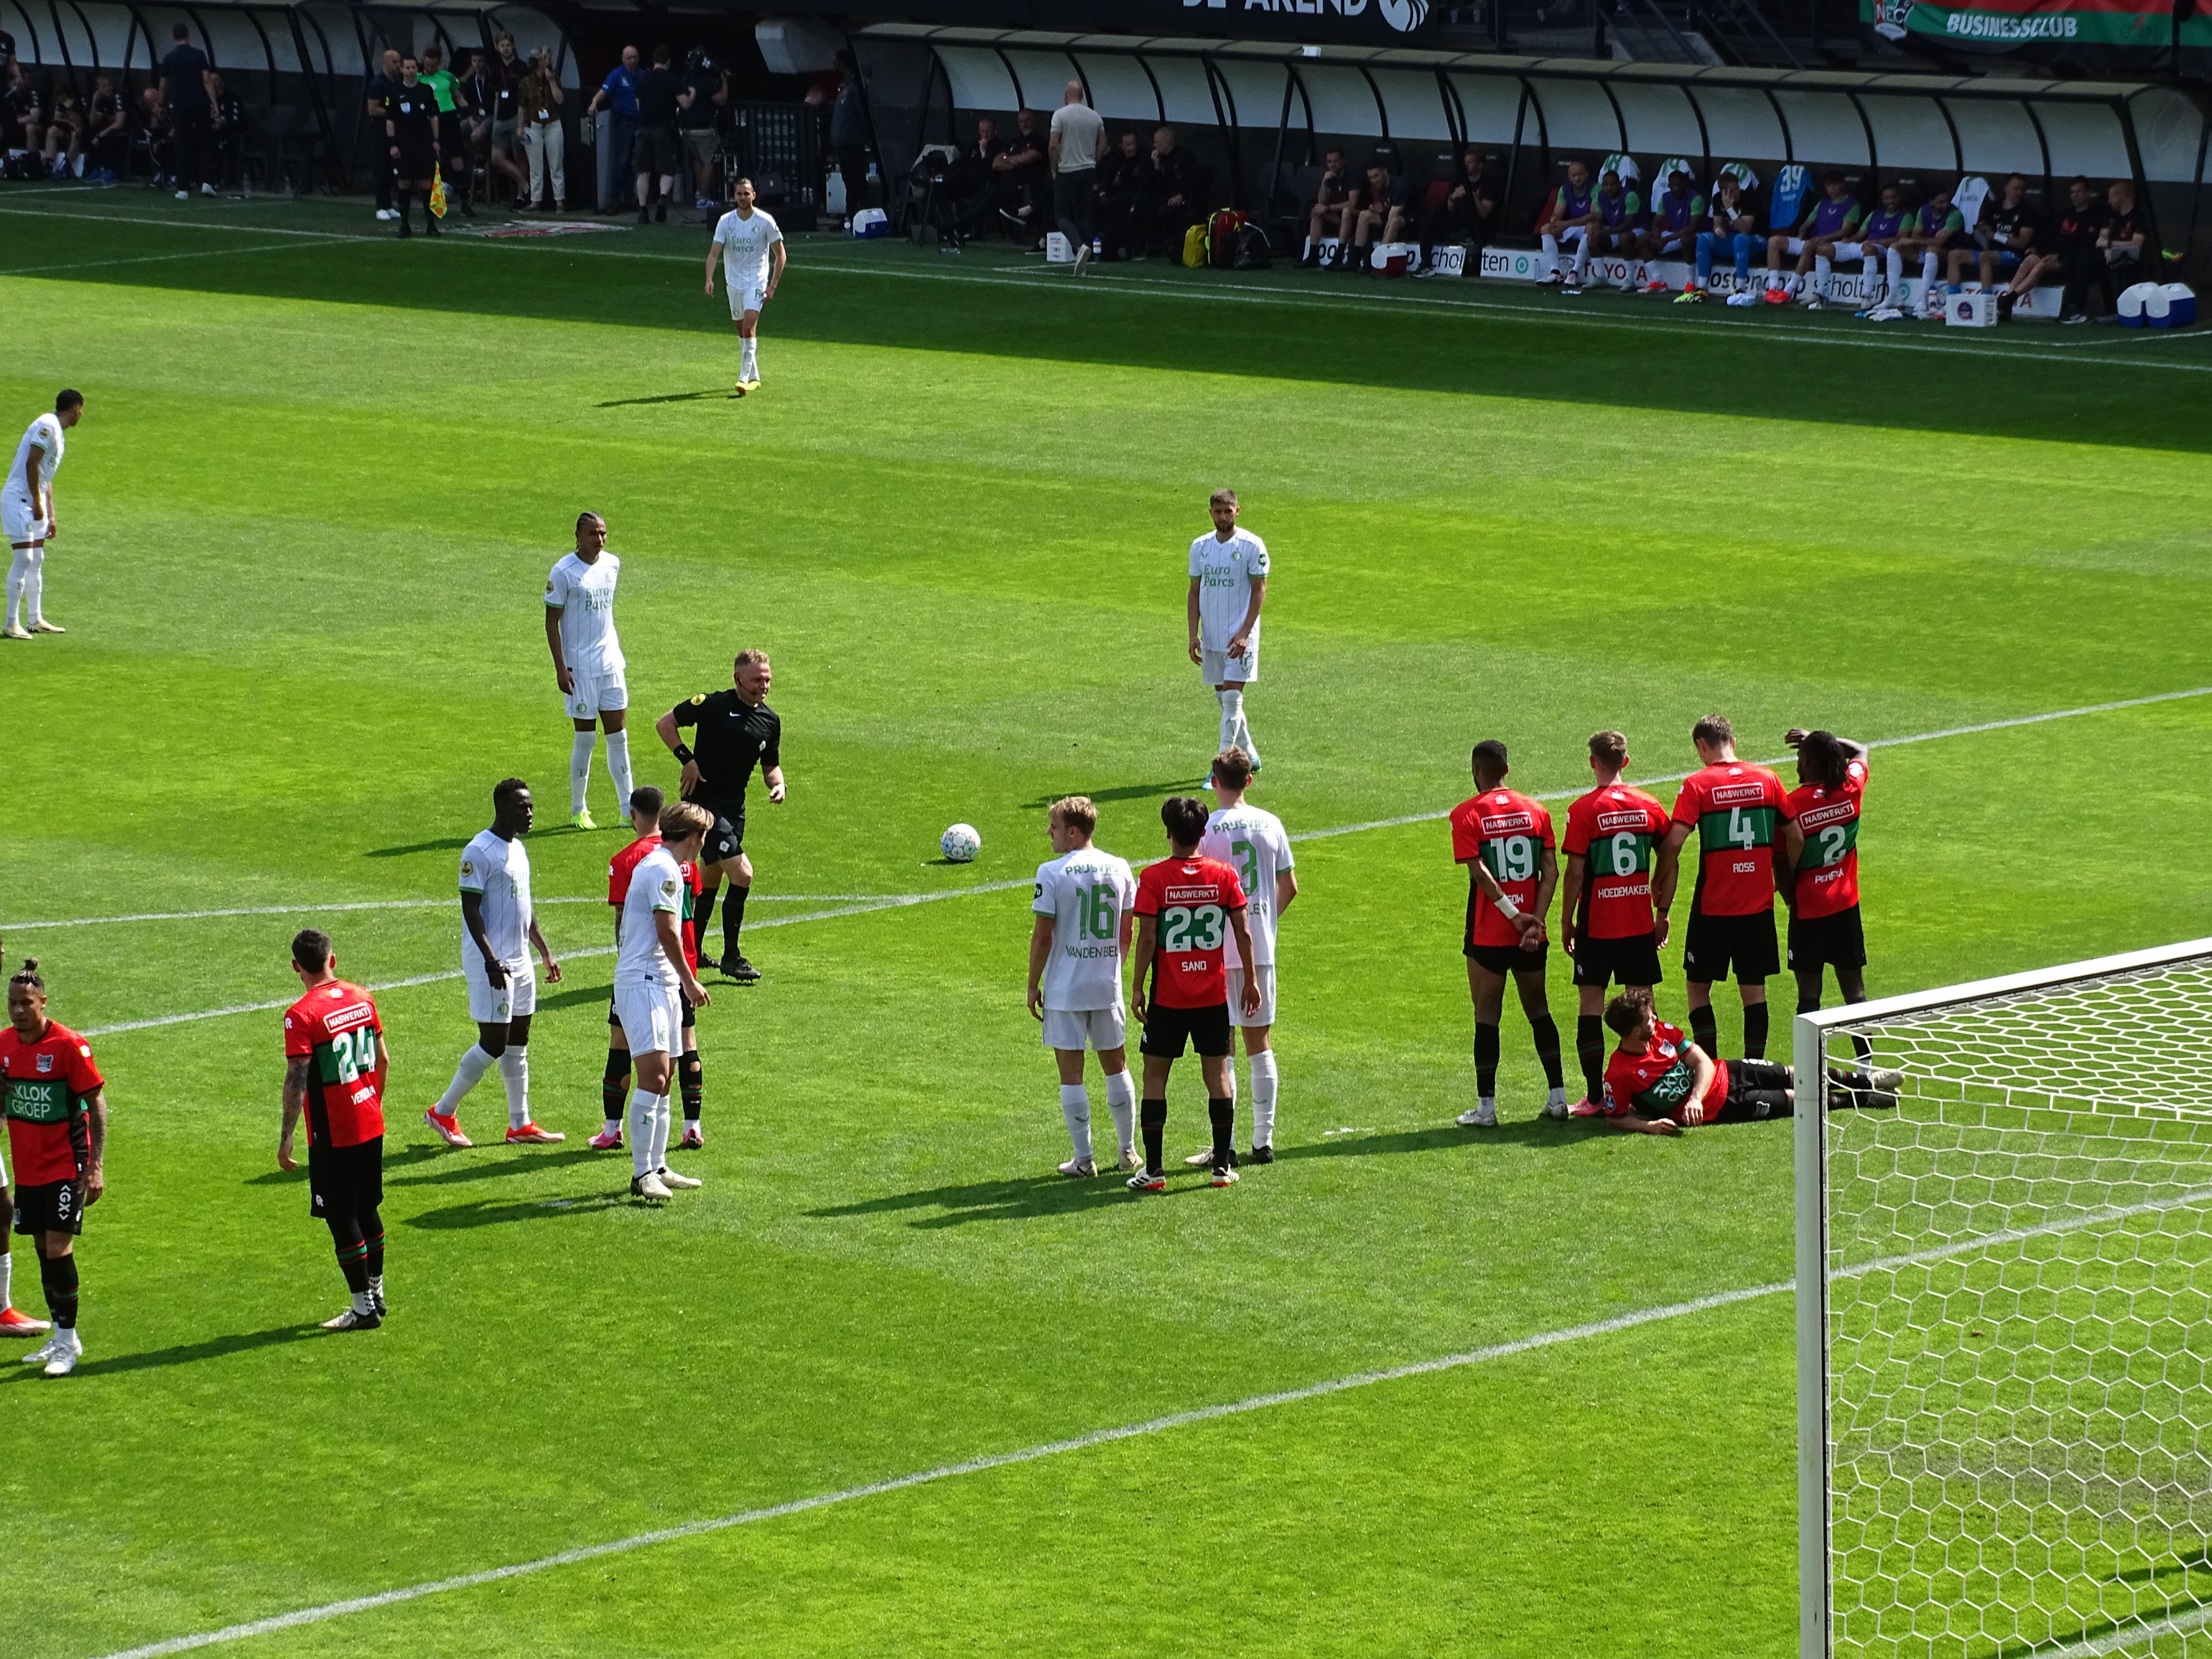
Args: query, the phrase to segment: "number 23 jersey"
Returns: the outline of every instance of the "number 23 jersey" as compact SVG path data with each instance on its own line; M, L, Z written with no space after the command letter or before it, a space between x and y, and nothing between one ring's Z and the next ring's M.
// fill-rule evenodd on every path
M1540 884L1542 852L1556 848L1549 809L1534 799L1511 789L1499 787L1465 801L1449 814L1454 860L1470 866L1478 860L1486 866L1505 895L1522 911L1533 909ZM1518 945L1521 931L1506 919L1479 886L1469 870L1468 938L1474 946Z
M381 1024L372 997L362 988L343 981L335 981L312 988L287 1011L284 1020L286 1056L308 1060L306 1112L310 1146L345 1147L380 1137L385 1129L376 1050Z
M1236 870L1215 859L1198 857L1169 859L1148 866L1139 878L1134 914L1158 919L1157 955L1150 1000L1166 1006L1195 1008L1226 1004L1225 961L1230 913L1244 909L1248 900Z

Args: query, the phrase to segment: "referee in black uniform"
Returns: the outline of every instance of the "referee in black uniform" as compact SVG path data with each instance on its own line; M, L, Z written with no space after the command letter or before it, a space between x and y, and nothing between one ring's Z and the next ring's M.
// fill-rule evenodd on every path
M429 204L440 141L440 114L432 88L418 80L419 63L411 54L402 56L401 82L389 90L384 99L385 125L395 186L394 204L398 212L398 236L410 236L410 194L419 182L423 194L426 232L434 237L441 234Z
M732 886L723 913L724 952L717 966L725 975L744 984L762 978L738 948L744 908L755 872L743 851L747 784L757 764L773 805L785 799L786 784L780 761L781 720L764 702L772 680L769 659L764 652L749 649L737 653L733 666L733 689L694 696L659 718L654 730L682 765L681 799L704 806L715 816L703 844L701 871L705 890L696 918L696 936L702 948L726 870ZM696 750L684 744L678 732L684 726L696 727Z

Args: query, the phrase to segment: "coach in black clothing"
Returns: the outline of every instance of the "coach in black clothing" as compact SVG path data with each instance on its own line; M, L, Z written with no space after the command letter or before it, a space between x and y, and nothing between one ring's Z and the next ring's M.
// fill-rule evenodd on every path
M660 717L654 730L683 765L679 790L683 799L706 807L715 815L700 857L704 893L696 917L696 937L703 943L726 869L732 886L723 917L724 953L719 965L722 973L743 983L761 978L739 950L739 936L754 869L743 851L747 784L757 764L773 804L781 805L787 791L780 759L781 719L764 702L772 678L767 653L750 649L738 653L733 665L733 689L695 696ZM679 727L696 727L696 752L679 738Z
M673 72L673 52L665 46L655 49L651 68L637 77L635 91L638 112L632 153L641 224L655 210L654 183L658 180L657 222L666 221L668 197L672 193L680 167L677 125L679 98L684 89L683 81Z
M1146 238L1145 252L1164 252L1171 259L1180 258L1185 232L1206 216L1199 199L1205 185L1205 168L1189 151L1180 147L1171 126L1158 127L1151 156L1151 186L1139 199L1138 212L1139 228Z
M1139 134L1133 129L1122 132L1117 144L1098 163L1097 179L1098 191L1098 229L1107 258L1128 259L1142 251L1143 236L1136 218L1139 200L1149 188L1152 175L1149 156L1141 149Z
M180 22L173 28L173 48L162 59L161 88L163 105L170 116L174 134L174 168L178 198L185 198L195 182L208 194L215 193L204 177L210 106L206 80L211 65L206 55L191 45L189 26Z

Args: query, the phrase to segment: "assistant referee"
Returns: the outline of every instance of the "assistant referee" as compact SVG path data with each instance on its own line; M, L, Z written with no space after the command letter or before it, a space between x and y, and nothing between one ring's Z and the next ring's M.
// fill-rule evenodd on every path
M768 653L748 648L734 659L732 689L696 695L678 705L656 722L655 732L682 765L680 798L705 807L715 816L703 842L700 870L705 890L696 916L696 937L703 945L726 870L732 887L723 914L724 953L716 966L726 976L742 983L757 982L762 976L739 949L739 937L754 869L744 851L746 788L757 764L774 805L785 799L786 784L780 760L781 720L764 702L773 678ZM678 735L684 726L696 727L696 752Z

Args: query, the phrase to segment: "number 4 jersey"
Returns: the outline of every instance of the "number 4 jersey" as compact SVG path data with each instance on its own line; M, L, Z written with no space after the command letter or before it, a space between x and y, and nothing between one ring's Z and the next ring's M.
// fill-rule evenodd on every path
M1843 786L1832 791L1824 786L1803 785L1788 794L1789 816L1795 818L1803 836L1803 848L1797 865L1795 885L1796 915L1804 921L1822 918L1852 909L1860 902L1856 842L1868 769L1863 758L1849 762Z
M1200 848L1200 855L1226 862L1237 872L1248 903L1248 924L1256 963L1267 967L1274 963L1278 918L1274 904L1278 875L1294 869L1294 857L1282 823L1275 815L1258 807L1243 804L1217 810L1211 814ZM1240 969L1233 934L1229 941L1227 967Z
M1775 890L1772 849L1778 823L1790 817L1787 798L1777 774L1765 768L1735 760L1706 766L1684 780L1673 811L1674 824L1696 829L1699 838L1700 859L1692 909L1709 916L1753 915L1771 910Z
M1081 1012L1119 1007L1122 1001L1121 926L1136 895L1136 880L1125 860L1087 847L1044 862L1037 869L1032 912L1054 920L1053 947L1040 986L1043 1006L1055 1011Z
M385 1133L376 1048L381 1026L373 999L365 989L340 980L313 988L287 1011L284 1021L286 1056L308 1060L306 1114L310 1146L345 1147L372 1140Z
M1542 853L1556 847L1549 809L1534 799L1511 789L1498 788L1465 801L1449 814L1454 860L1469 866L1480 859L1518 909L1533 910L1540 883ZM1510 946L1521 944L1520 930L1507 920L1476 884L1470 870L1468 926L1468 942L1474 946Z
M1148 866L1139 878L1134 909L1137 915L1158 918L1156 963L1150 1000L1165 1007L1202 1008L1227 1003L1225 959L1231 913L1246 908L1247 897L1237 872L1229 865L1202 856L1171 858Z

